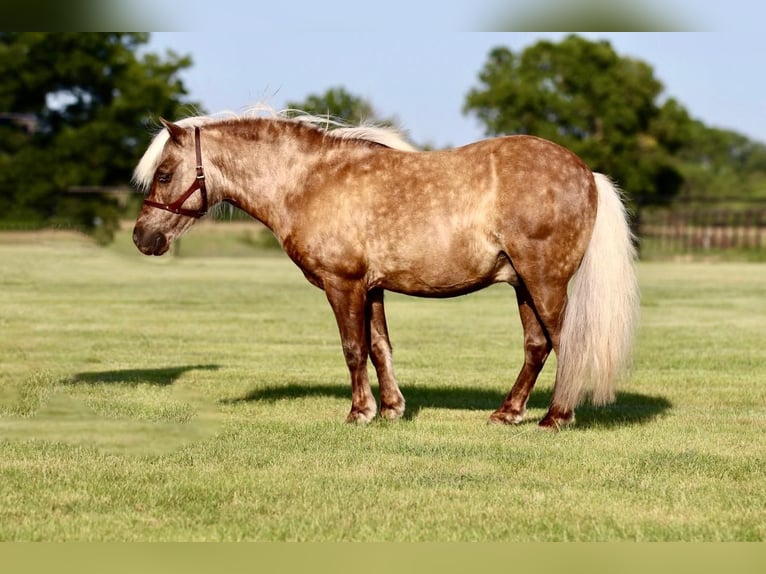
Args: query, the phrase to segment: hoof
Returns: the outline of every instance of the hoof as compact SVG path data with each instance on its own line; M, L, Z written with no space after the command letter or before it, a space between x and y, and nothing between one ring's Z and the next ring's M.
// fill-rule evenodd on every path
M525 413L523 412L510 412L498 410L496 411L489 417L488 424L511 425L515 425L520 423L523 421Z
M346 423L350 424L365 425L369 424L373 420L375 416L375 411L358 411L352 410L346 418Z
M404 404L394 407L382 407L380 413L381 418L387 420L392 421L399 420L404 415L405 409Z
M574 412L572 411L555 414L553 412L549 411L545 416L537 425L542 429L557 432L563 427L573 423L575 419Z

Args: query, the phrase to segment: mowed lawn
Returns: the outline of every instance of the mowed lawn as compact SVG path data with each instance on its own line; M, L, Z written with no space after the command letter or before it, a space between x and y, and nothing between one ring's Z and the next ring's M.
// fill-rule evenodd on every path
M409 408L403 421L358 427L343 423L350 405L350 389L334 319L322 292L310 286L284 255L242 247L234 256L196 257L193 246L222 240L195 228L181 247L181 257L146 258L133 251L126 236L106 250L71 234L0 237L0 540L530 541L535 540L766 540L766 264L641 263L642 315L634 371L620 388L617 403L604 408L580 407L575 425L555 434L536 429L550 396L556 360L550 360L531 399L527 423L512 427L487 426L487 417L503 400L522 362L521 332L512 288L502 285L454 300L428 300L386 295L396 368Z

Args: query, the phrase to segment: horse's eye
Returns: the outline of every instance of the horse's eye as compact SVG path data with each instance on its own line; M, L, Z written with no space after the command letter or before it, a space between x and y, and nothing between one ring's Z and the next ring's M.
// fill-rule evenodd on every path
M168 173L159 173L156 175L156 179L158 183L166 184L170 182L172 178L172 174Z

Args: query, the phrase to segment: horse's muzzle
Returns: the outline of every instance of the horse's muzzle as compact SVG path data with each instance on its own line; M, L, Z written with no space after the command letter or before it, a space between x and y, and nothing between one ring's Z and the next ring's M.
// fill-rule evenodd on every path
M137 248L145 255L153 255L158 256L164 254L169 248L170 244L166 235L160 232L154 231L147 231L141 225L136 225L133 232L133 241Z

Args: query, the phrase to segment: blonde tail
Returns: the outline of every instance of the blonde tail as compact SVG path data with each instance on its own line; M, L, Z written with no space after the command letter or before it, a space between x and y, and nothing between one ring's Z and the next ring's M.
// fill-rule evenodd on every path
M618 189L605 175L594 173L598 194L598 209L592 236L580 266L572 279L561 331L556 382L552 404L567 410L573 410L581 401L590 388L592 403L598 405L614 402L615 396L615 382L630 362L634 330L637 324L640 300L635 267L636 255L625 209Z

